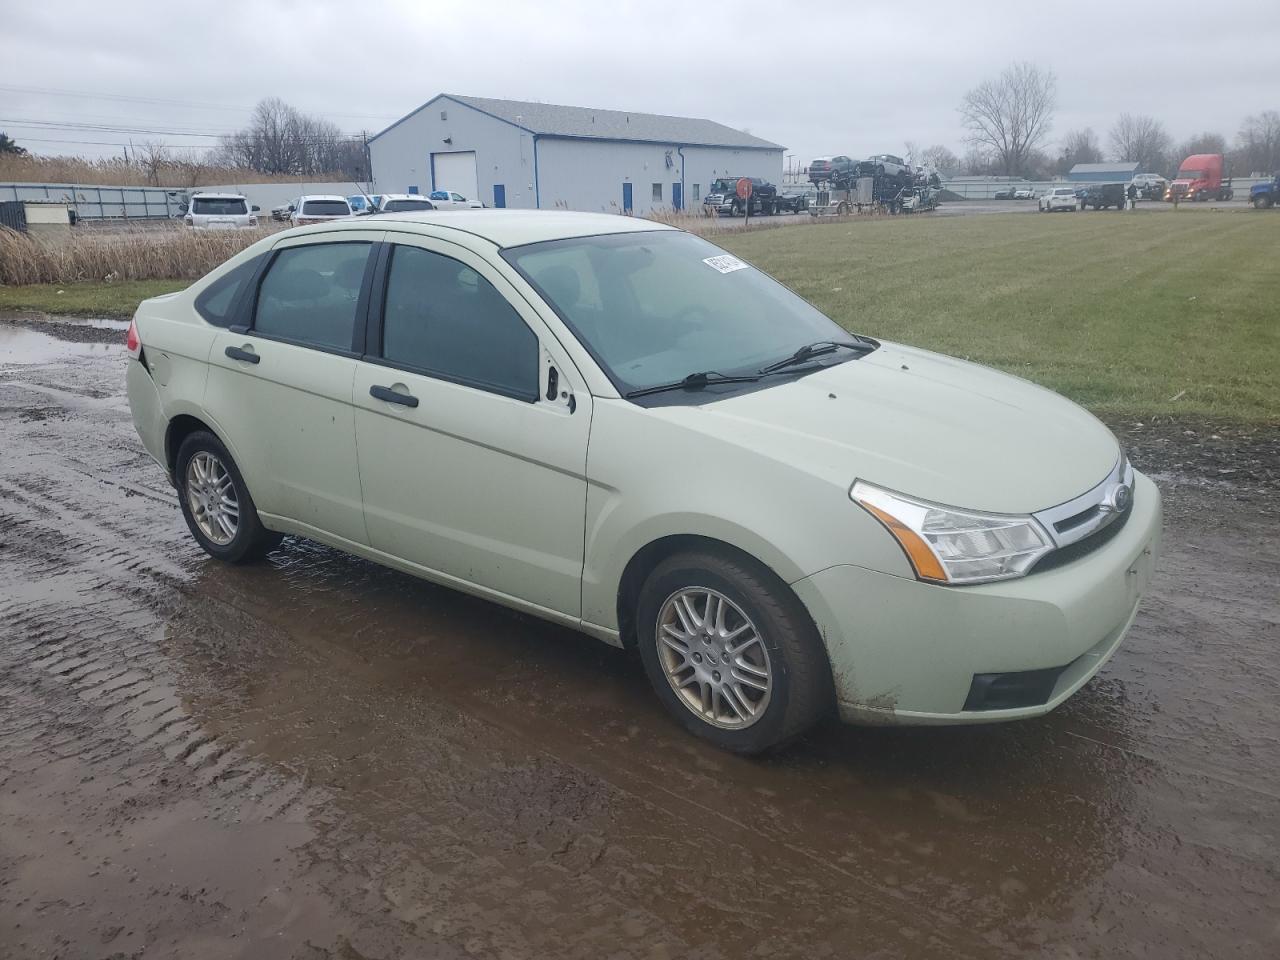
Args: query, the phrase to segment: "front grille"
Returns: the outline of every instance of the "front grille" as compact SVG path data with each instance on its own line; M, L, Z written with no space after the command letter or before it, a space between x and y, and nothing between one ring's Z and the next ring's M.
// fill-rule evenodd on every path
M1058 567L1083 557L1102 547L1117 535L1125 526L1133 511L1132 502L1127 510L1109 524L1096 532L1080 540L1050 552L1037 562L1030 572L1038 572ZM1068 523L1076 518L1071 517L1061 523ZM1091 509L1096 513L1097 507Z

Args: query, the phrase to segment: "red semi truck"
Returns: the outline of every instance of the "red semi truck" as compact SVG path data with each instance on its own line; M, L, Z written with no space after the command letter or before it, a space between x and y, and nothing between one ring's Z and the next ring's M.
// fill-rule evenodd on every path
M1202 154L1188 156L1180 165L1177 174L1167 187L1165 200L1232 200L1233 194L1230 178L1223 178L1224 158L1219 154Z

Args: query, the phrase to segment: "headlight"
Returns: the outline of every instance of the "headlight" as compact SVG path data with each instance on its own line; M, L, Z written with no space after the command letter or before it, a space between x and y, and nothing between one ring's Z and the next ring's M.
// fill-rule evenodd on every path
M858 480L851 489L850 496L881 522L902 547L919 579L938 583L965 584L1012 578L1025 575L1039 559L1053 548L1049 535L1031 516L977 513L917 500Z

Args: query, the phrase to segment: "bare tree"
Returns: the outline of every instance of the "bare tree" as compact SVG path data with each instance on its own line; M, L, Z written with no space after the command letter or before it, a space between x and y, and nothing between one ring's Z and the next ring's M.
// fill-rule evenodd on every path
M956 173L960 167L960 161L952 151L944 145L936 144L921 151L920 155L922 163L941 175L950 175Z
M161 174L163 170L170 162L167 145L158 141L145 141L134 150L135 161L144 175L148 184L155 186L161 185Z
M1111 150L1117 161L1138 162L1140 171L1156 172L1166 169L1171 145L1170 138L1161 123L1153 118L1143 115L1133 115L1126 112L1122 114L1110 131Z
M254 109L248 127L223 138L217 153L218 160L228 165L253 169L263 173L295 175L337 174L349 177L359 176L365 168L363 140L343 134L338 126L329 121L303 113L277 97L261 100Z
M991 150L976 146L971 147L961 162L960 167L962 174L968 176L987 176L995 174L999 169L999 161Z
M1024 172L1032 151L1043 142L1049 131L1056 102L1056 78L1053 73L1028 62L1016 62L1005 69L998 79L985 81L965 94L959 109L964 123L969 130L968 143L989 150L997 159L1006 176Z
M1104 159L1097 137L1091 127L1068 132L1063 139L1054 171L1059 175L1065 175L1078 163L1099 163Z
M1237 148L1235 152L1235 166L1242 173L1247 172L1267 176L1280 172L1280 112L1268 110L1259 114L1247 116L1237 136Z

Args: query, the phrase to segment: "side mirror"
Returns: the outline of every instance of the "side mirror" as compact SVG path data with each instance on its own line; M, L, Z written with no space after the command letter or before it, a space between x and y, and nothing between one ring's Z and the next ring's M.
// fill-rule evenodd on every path
M290 204L287 209L289 213L293 213L296 212L296 207L292 204Z
M253 205L251 208L251 212L255 213L260 212L261 208L257 205Z

